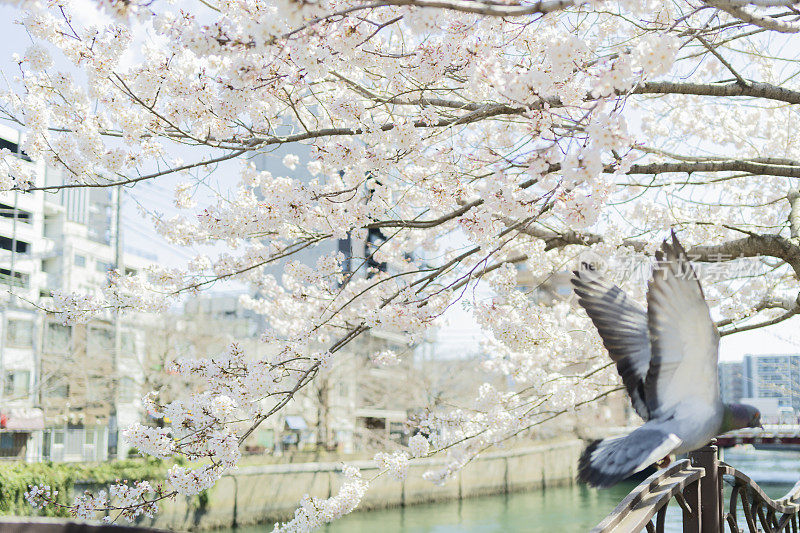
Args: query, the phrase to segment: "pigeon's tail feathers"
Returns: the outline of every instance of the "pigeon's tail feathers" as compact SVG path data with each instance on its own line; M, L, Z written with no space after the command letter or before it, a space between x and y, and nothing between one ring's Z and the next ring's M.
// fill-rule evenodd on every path
M580 458L578 469L578 480L594 487L604 488L612 486L666 456L683 442L674 434L643 426L624 437L617 437L594 441L585 449Z

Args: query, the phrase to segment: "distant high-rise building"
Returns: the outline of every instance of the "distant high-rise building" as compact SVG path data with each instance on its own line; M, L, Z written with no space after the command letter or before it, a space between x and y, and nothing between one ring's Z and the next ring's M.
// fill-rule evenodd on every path
M116 322L110 313L86 325L67 326L41 310L50 307L48 299L53 291L95 293L108 282L109 271L115 269L134 275L152 261L124 252L117 258L116 245L117 189L75 187L58 191L0 192L0 438L0 457L63 460L103 460L116 441L116 431L110 427L138 420L140 413L141 358L144 335L138 325L127 321ZM28 165L36 187L59 185L66 183L63 173L29 157L21 149L22 135L16 130L0 126L0 148L6 148Z
M792 408L796 413L800 411L800 354L785 355L777 354L751 355L749 354L744 356L742 364L743 385L742 398L776 398L781 408Z
M284 266L293 260L314 267L319 257L339 251L343 256L343 272L358 271L358 276L369 277L380 271L386 271L387 265L373 257L387 237L378 229L371 229L366 232L365 238L357 239L350 235L340 239L324 239L313 245L298 251L276 262L265 271L276 276L279 282ZM311 159L311 151L310 147L296 146L290 151L285 147L280 147L268 154L259 154L250 159L257 170L269 172L275 176L285 176L308 184L312 178L305 166ZM282 157L290 153L299 157L299 164L288 167L282 163Z
M742 362L720 362L718 368L720 390L722 401L728 403L734 403L739 402L744 395L743 382Z

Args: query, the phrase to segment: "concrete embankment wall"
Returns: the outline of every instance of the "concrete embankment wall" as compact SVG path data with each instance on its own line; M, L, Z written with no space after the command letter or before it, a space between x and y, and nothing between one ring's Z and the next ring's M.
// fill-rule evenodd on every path
M146 524L154 527L175 530L206 529L287 519L292 515L303 495L326 498L337 493L342 480L341 463L292 463L242 467L232 475L223 477L209 493L207 501L202 501L196 497L164 502L156 519ZM410 467L407 479L401 483L385 475L371 482L369 491L359 508L363 510L441 501L532 489L572 483L575 478L578 458L584 444L579 439L486 453L470 463L443 486L437 486L421 478L424 472L443 464L439 459L418 460ZM378 471L373 462L355 461L365 479L371 479Z

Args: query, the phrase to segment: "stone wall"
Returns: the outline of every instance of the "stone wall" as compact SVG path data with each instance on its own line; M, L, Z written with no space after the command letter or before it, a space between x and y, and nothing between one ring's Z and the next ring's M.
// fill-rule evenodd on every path
M154 527L172 530L205 529L283 520L292 515L301 497L306 494L318 497L329 497L337 492L341 479L341 463L325 462L262 465L241 467L235 474L223 477L209 493L206 501L196 497L165 502L155 520L145 523ZM571 484L575 478L578 458L584 445L579 439L487 453L474 460L443 486L438 486L422 479L424 471L443 463L439 458L413 461L406 481L398 482L385 475L374 480L359 509L372 509L448 500L540 488L545 486ZM376 468L373 462L353 461L367 480L375 475Z

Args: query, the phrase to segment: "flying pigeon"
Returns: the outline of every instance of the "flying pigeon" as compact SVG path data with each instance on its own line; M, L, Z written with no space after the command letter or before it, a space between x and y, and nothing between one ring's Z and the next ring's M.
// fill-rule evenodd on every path
M580 457L578 479L594 487L609 487L670 454L686 453L704 446L715 436L736 429L761 426L760 413L755 407L743 404L725 404L721 401L717 374L719 333L711 318L700 284L683 248L673 232L671 243L664 241L661 250L656 252L656 262L647 292L647 313L628 298L620 288L604 280L590 270L575 271L572 280L580 304L594 323L631 399L633 408L645 423L626 436L593 441Z

